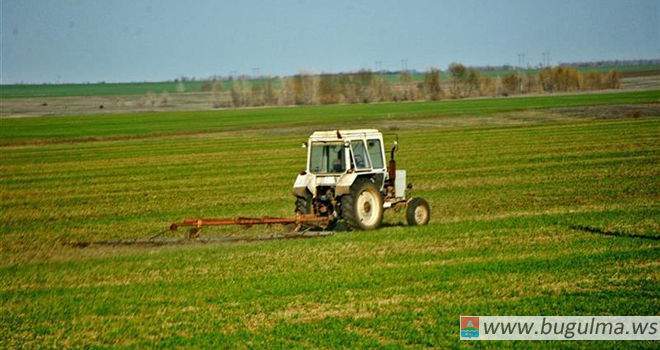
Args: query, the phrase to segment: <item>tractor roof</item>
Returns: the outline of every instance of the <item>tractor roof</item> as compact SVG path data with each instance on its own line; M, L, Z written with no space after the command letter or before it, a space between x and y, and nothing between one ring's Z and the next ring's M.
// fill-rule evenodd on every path
M310 137L310 139L328 140L339 139L339 135L341 135L341 139L351 139L367 137L367 138L376 137L380 138L383 135L376 129L355 129L353 130L343 130L321 131L317 131L313 133Z

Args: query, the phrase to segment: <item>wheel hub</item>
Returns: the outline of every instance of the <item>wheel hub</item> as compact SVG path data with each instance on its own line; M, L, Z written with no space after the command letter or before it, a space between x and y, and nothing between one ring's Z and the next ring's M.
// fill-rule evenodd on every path
M378 219L376 211L374 209L377 205L377 200L374 194L368 191L363 191L357 198L358 219L366 225L371 225L375 223Z
M425 208L421 206L419 206L415 209L414 213L416 222L421 223L423 223L426 219L428 215L428 214Z
M370 202L365 202L364 207L364 211L368 213L371 211L371 206Z

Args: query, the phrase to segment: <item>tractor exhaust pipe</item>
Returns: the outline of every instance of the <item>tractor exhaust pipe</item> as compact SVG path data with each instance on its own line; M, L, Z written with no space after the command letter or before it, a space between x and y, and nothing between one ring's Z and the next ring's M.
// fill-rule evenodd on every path
M389 180L393 181L391 182L393 183L396 177L396 166L395 153L398 149L398 137L394 142L394 144L391 150L391 157L389 163L388 170L388 174Z

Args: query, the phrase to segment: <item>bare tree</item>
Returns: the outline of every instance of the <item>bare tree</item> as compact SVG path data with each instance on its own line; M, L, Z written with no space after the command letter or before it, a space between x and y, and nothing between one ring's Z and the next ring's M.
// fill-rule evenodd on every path
M264 103L267 105L273 105L277 104L277 95L274 86L274 79L270 77L266 77L264 80Z
M439 100L442 96L443 92L441 88L440 81L440 71L435 68L430 68L425 74L424 83L423 88L424 86L424 91L427 99L434 100Z
M467 68L463 65L459 63L451 63L448 69L450 78L450 92L454 98L458 98L463 97L464 93L464 83L466 78L467 72Z
M282 87L279 92L278 105L292 105L296 103L295 88L295 82L293 77L288 77L281 80Z
M505 95L512 95L518 93L520 84L521 84L521 80L517 72L510 72L505 75L502 79L502 85Z

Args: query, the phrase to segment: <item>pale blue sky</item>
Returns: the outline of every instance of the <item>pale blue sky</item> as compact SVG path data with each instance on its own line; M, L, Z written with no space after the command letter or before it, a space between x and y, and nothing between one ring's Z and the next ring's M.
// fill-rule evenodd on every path
M252 74L257 67L262 74L291 74L303 69L332 72L370 68L401 69L401 59L407 59L407 68L423 70L433 66L444 69L450 63L456 61L471 65L518 64L518 53L524 53L530 65L542 61L542 52L550 51L552 63L609 59L656 58L660 56L660 0L568 1L564 0L468 1L286 1L175 1L109 0L105 1L65 0L1 0L1 83L154 81L172 79L182 75L204 77L213 75Z

